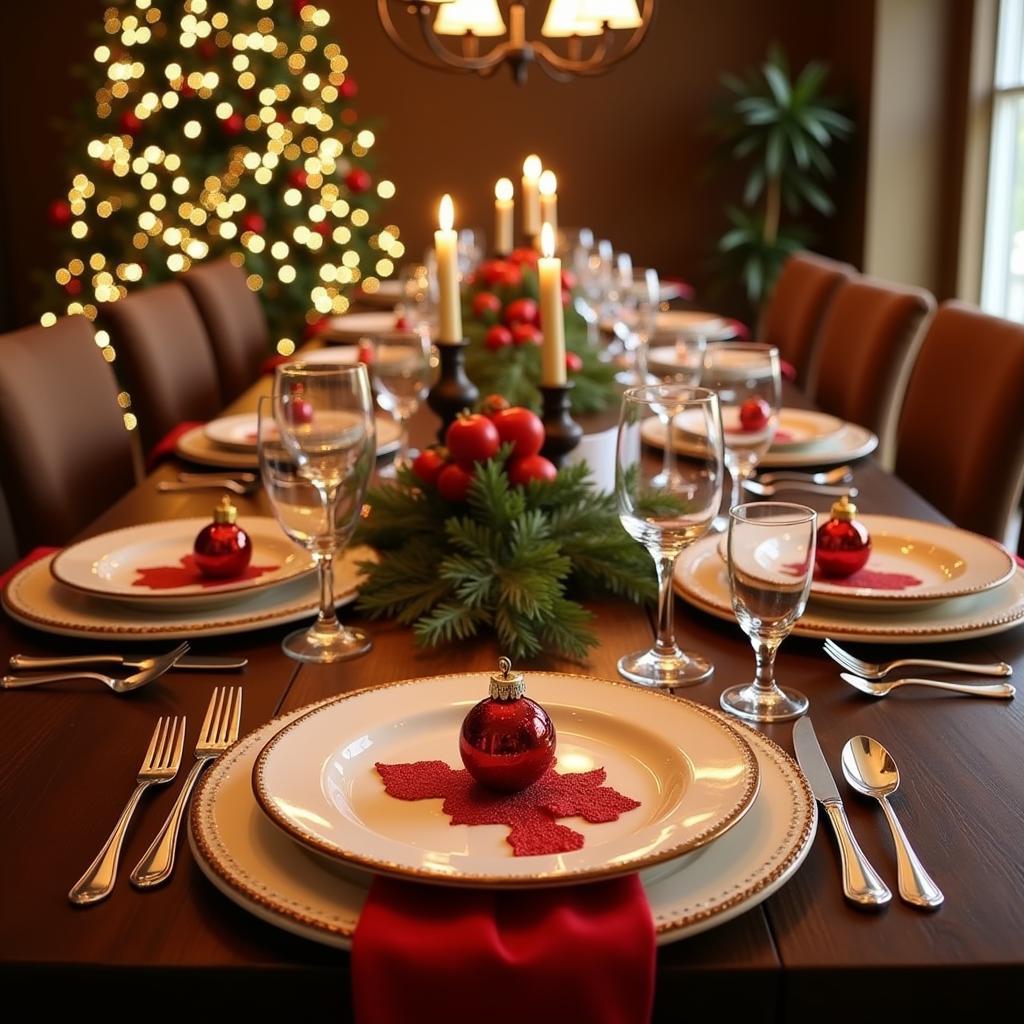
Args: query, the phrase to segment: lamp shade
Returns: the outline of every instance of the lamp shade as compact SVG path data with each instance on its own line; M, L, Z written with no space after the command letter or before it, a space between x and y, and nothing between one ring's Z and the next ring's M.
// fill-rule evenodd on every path
M496 0L453 0L439 6L434 23L434 31L439 35L461 35L469 31L478 36L498 36L505 33L506 28Z
M633 29L639 27L643 22L639 12L636 0L578 0L578 16L588 21L606 22L611 29Z
M544 36L551 38L560 38L572 36L589 36L600 35L603 29L600 21L590 18L581 17L579 11L581 5L580 0L551 0L541 31Z

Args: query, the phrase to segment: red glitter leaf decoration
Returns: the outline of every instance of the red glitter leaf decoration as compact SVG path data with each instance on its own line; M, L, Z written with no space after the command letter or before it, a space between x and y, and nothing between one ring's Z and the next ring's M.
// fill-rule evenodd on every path
M205 577L197 568L192 554L183 555L178 566L139 567L135 570L139 577L131 585L155 590L174 589L198 584L206 588L258 578L263 575L278 569L278 565L255 566L250 564L243 573L230 579Z
M922 584L922 580L910 574L884 571L865 568L859 570L847 577L832 577L822 573L816 566L813 577L815 581L843 587L858 588L869 588L879 590L905 590ZM802 575L806 570L806 563L791 563L783 567L788 574L795 576Z
M640 803L603 784L607 775L603 768L581 773L560 774L553 767L540 780L521 792L509 794L490 791L476 783L468 771L453 769L441 760L400 764L375 764L389 796L402 800L443 799L442 811L451 818L451 825L506 824L510 829L507 839L517 857L558 853L581 849L584 844L584 835L556 822L557 818L581 816L590 823L604 823L617 820L621 813L640 807Z

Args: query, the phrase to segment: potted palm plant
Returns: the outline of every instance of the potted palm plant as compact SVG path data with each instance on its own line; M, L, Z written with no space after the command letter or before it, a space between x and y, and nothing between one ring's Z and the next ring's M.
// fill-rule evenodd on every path
M830 153L834 143L850 136L854 124L837 109L836 101L822 94L829 67L817 60L807 64L795 79L790 74L784 54L774 47L764 63L741 77L726 75L721 78L730 95L717 125L724 157L749 166L741 205L727 208L731 227L720 239L717 247L729 276L741 278L750 303L760 308L787 256L809 243L809 234L798 218L808 206L828 217L834 213L834 205L825 188L835 172Z

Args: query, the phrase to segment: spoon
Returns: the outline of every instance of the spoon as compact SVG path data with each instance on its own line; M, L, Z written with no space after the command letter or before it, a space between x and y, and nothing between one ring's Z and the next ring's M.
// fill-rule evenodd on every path
M840 675L843 680L861 692L876 697L885 697L891 690L904 685L917 685L953 691L976 696L1000 698L1014 698L1016 688L1010 683L980 684L958 683L918 678L903 678L882 682L875 682L847 672L841 672Z
M902 899L915 906L925 909L937 908L944 900L943 894L925 870L911 846L887 798L898 789L900 779L898 769L892 757L883 745L873 738L860 735L849 739L843 748L841 760L844 776L849 784L860 793L878 800L886 816L896 847L899 892Z
M186 641L164 656L157 658L149 658L140 663L141 670L123 679L100 673L81 671L22 676L6 675L0 681L0 688L9 689L17 689L50 683L81 679L92 679L103 683L117 694L125 694L141 688L161 676L189 651L189 643Z

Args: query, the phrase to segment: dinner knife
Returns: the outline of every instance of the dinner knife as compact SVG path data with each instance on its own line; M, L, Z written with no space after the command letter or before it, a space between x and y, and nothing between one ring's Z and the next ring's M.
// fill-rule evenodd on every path
M810 717L804 717L797 722L793 730L793 741L797 759L815 797L823 806L835 833L839 847L842 867L844 895L850 900L862 906L875 907L884 905L892 899L892 893L874 869L857 843L845 813L842 799L819 744Z
M55 669L93 665L108 665L136 669L142 667L142 662L150 660L142 657L133 658L112 654L101 654L97 653L77 656L63 656L47 657L16 654L11 657L9 663L11 671L46 669ZM184 655L172 666L172 670L207 671L228 671L245 669L249 659L217 656Z

